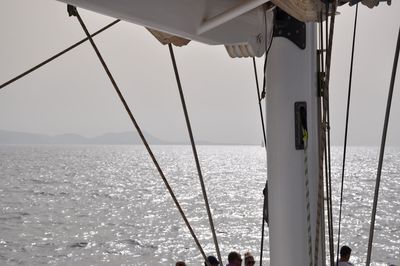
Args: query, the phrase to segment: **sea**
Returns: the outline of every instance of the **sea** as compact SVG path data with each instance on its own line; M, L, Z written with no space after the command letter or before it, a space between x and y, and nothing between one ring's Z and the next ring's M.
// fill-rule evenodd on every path
M22 146L2 145L0 149L0 265L172 265L179 260L184 260L189 265L203 265L203 260L193 241L150 158L142 146L72 146ZM262 218L263 196L262 191L267 177L265 149L255 146L199 146L198 151L223 259L232 249L242 253L250 250L259 261ZM379 150L375 147L349 147L347 154L344 189L341 237L341 243L350 246L353 250L351 260L355 265L365 265L369 229ZM154 152L169 182L206 253L215 255L215 251L194 160L190 146L153 146ZM373 265L400 265L400 149L387 147L383 167L372 257ZM332 178L334 227L336 236L340 188L342 147L332 147ZM269 265L268 228L266 228L263 265Z

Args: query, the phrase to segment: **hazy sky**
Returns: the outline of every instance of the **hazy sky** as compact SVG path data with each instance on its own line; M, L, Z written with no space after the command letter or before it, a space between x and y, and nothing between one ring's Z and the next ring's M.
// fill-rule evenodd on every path
M105 133L133 130L131 123L114 91L90 45L87 43L39 70L0 91L0 129L49 134L76 133L88 136L93 136ZM230 59L223 46L208 46L192 41L188 46L175 49L186 99L196 139L219 142L261 143L261 132L251 59ZM167 47L162 45L142 27L126 22L122 22L98 36L95 40L142 128L156 137L167 140L178 140L187 139L187 133ZM379 145L397 34L400 23L400 1L393 1L390 7L382 2L378 8L371 10L363 6L359 9L359 24L355 61L349 133L349 144L356 145L362 144ZM82 38L84 34L76 19L68 17L65 4L52 0L0 0L0 83L4 82ZM346 102L354 8L341 7L337 20L334 43L331 92L332 133L336 144L342 144ZM400 78L397 77L388 137L391 144L400 145ZM81 14L92 32L114 19L82 10ZM258 59L260 71L263 59Z

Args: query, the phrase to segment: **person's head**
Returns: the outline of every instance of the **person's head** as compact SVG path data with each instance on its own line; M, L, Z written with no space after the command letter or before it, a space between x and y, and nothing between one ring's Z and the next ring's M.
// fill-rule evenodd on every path
M221 263L217 260L217 258L213 256L209 256L208 255L207 260L211 266L217 266ZM204 262L205 266L208 266L206 262L205 263Z
M183 261L180 261L176 262L175 266L186 266L186 263Z
M255 261L254 256L249 252L247 252L244 254L245 266L251 266L255 265Z
M347 246L342 246L340 250L340 259L343 261L349 261L352 249Z
M240 266L242 262L241 255L238 253L234 251L232 252L230 252L228 256L228 262L233 265L238 266Z

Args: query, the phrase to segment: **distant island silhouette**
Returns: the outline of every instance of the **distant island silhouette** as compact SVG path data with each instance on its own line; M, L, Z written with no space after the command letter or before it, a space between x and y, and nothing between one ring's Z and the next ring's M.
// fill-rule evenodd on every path
M59 144L70 145L129 145L143 144L138 134L134 131L130 131L115 133L108 133L93 137L87 137L77 134L72 134L50 135L31 133L12 131L4 130L0 130L0 144L30 145L41 144L49 145L53 144L55 145ZM146 132L144 132L146 139L150 144L161 145L185 145L190 143L188 142L184 142L168 141L157 138ZM219 145L215 143L202 141L201 141L196 142L201 145Z
M0 130L0 145L69 145L141 145L143 144L137 132L133 131L129 131L113 133L107 133L93 137L87 137L77 134L64 134L52 135L32 133L4 130ZM182 141L171 141L160 139L146 132L143 132L149 144L156 145L190 145L189 139ZM245 145L258 146L262 147L262 141L258 142L257 141L245 143L238 142L208 141L196 140L196 144L203 145ZM373 145L371 145L368 141L361 138L353 140L348 146L377 146L377 142ZM400 147L400 142L398 138L393 138L388 140L387 147ZM332 146L342 146L342 143L338 141L333 141Z

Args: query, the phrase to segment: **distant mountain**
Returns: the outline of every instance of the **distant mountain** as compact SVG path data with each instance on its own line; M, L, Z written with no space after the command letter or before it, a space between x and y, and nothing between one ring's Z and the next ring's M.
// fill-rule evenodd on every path
M19 132L0 130L0 144L103 144L116 145L139 144L143 144L139 136L136 132L130 131L132 132L110 133L104 134L96 137L90 138L86 137L76 134L65 134L52 136L48 135ZM165 141L161 140L145 132L144 133L145 137L150 144L175 144Z
M142 144L140 137L137 132L131 131L127 131L129 132L113 133L107 133L90 139L90 143L93 144L110 144L114 145L127 144ZM148 133L144 132L145 137L147 141L151 144L173 144L166 141L161 140L153 136Z

